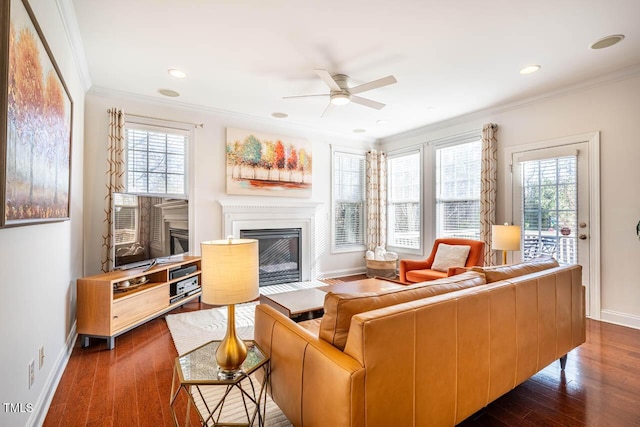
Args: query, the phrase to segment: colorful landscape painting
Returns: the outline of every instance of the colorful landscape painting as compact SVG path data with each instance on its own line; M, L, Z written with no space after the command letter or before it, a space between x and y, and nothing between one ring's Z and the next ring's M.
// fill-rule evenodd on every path
M312 156L311 145L307 140L267 134L241 129L227 128L226 153L226 184L227 194L276 196L293 197L311 197L312 185Z
M72 101L47 45L27 3L19 0L11 0L10 22L3 22L4 30L8 29L8 52L1 52L8 57L7 86L6 125L1 146L6 154L3 171L4 191L2 225L24 225L29 223L69 219L71 124Z

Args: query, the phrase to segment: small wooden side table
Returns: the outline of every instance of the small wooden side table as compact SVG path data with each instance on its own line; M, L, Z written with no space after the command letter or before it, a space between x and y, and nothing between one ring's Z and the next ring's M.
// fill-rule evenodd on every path
M237 374L232 378L226 378L219 376L215 353L221 341L212 341L176 358L174 368L170 401L170 405L175 425L180 426L175 410L178 396L182 393L186 395L187 401L185 425L189 425L190 409L193 406L203 426L253 426L257 422L257 426L264 426L266 413L266 399L270 373L269 359L254 341L245 341L248 352L247 357ZM234 392L240 393L245 411L246 423L236 421L226 422L221 419L226 399ZM204 395L203 386L218 386L224 388L221 392L221 396L216 402L207 402ZM264 377L261 384L250 375L263 368ZM256 385L260 386L258 393Z

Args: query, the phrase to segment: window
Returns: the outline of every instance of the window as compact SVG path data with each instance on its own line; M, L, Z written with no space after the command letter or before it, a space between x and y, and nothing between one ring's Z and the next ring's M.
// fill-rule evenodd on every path
M481 141L478 139L473 141L451 145L436 147L435 152L435 168L436 238L448 238L453 237L473 239L479 239L480 219L481 152Z
M421 205L420 201L421 191L421 150L395 155L389 155L387 162L388 188L387 207L387 235L387 243L390 247L409 249L421 249Z
M188 132L179 130L135 124L129 124L126 128L126 182L127 192L143 194L168 195L187 197L186 165L187 157Z
M365 219L365 164L366 158L364 154L356 154L334 151L333 158L333 247L338 250L360 250L364 249Z

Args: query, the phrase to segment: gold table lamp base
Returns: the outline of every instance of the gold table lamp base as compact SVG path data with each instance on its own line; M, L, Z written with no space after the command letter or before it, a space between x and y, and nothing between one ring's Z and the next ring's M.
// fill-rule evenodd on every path
M216 351L216 360L219 367L219 371L218 376L226 378L233 378L239 370L247 355L247 348L244 342L237 337L235 327L235 307L232 303L227 306L228 315L226 335Z

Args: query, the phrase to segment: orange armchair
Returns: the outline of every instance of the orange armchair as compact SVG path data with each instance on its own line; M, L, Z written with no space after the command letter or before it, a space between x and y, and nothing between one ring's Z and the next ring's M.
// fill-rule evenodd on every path
M453 275L460 272L457 267L483 266L484 262L484 242L480 241L456 238L444 238L436 240L429 256L425 261L404 259L399 261L399 280L404 283L414 283L437 279ZM447 272L439 271L431 269L433 263L437 252L438 246L442 243L452 245L460 245L469 246L470 250L465 265L461 266L450 267Z

